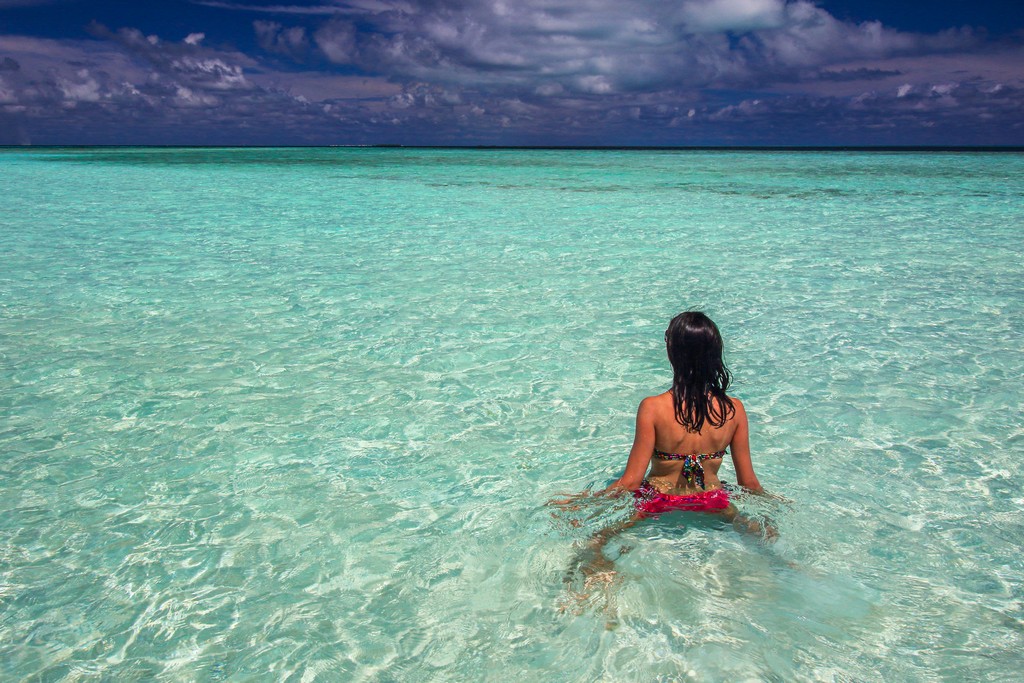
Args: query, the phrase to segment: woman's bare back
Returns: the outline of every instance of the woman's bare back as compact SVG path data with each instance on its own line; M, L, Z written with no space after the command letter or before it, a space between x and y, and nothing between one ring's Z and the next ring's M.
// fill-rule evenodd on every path
M722 457L701 459L703 483L686 476L686 464L683 458L656 457L655 453L682 455L714 454L728 449L733 461L738 483L742 486L756 490L761 488L750 462L749 436L746 412L741 401L731 397L732 411L726 411L725 421L719 426L712 425L710 420L705 421L700 431L692 431L677 421L672 391L645 398L641 403L637 415L637 429L626 472L612 487L635 491L645 479L660 492L675 495L688 495L723 487L717 475L722 462Z
M701 459L705 485L703 489L693 481L688 481L684 473L684 461L680 458L658 457L657 453L680 455L703 455L720 453L726 450L732 441L737 428L736 414L732 412L721 426L715 426L706 422L700 432L692 432L677 421L671 391L646 399L651 405L655 433L654 446L656 454L652 461L647 478L651 485L660 492L675 495L689 495L705 490L717 489L723 487L717 475L722 462L722 457ZM739 402L732 399L734 404Z

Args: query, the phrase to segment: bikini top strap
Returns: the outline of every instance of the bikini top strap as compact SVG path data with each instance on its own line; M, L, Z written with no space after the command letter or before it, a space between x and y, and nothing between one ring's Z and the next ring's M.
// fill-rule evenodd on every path
M705 473L702 465L702 461L708 459L716 459L721 458L725 455L725 450L712 453L694 454L676 454L668 453L654 449L654 455L660 459L667 460L682 460L682 474L690 485L698 485L701 489L705 489Z

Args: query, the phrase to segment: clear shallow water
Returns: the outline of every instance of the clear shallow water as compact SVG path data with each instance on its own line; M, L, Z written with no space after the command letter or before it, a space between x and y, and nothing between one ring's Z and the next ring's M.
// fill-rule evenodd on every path
M1021 425L1024 156L976 154L482 151L360 149L240 150L7 150L0 154L0 253L0 677L52 680L265 678L295 680L1013 680L1023 665L1024 429ZM578 603L561 582L578 541L620 513L606 509L576 528L542 504L557 493L606 484L624 466L636 403L668 381L661 340L668 318L685 307L702 307L721 325L740 396L751 414L755 466L766 487L795 501L789 506L739 500L745 510L773 517L782 539L770 548L701 516L673 515L632 528L611 545L619 579Z

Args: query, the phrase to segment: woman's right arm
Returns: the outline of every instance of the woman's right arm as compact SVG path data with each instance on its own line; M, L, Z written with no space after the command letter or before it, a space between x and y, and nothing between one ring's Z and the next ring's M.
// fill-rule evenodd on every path
M733 418L737 424L730 445L730 450L738 484L743 487L753 492L761 492L762 488L753 469L750 452L748 421L746 413L742 403L737 399L732 399L735 413Z
M598 491L595 495L609 495L616 496L628 491L635 491L641 485L653 454L655 437L653 404L649 398L642 401L637 412L634 442L629 455L625 471L619 479L605 489ZM591 495L589 491L585 491L565 498L551 500L548 504L563 507L575 505L582 499Z
M615 493L625 491L635 491L640 487L645 476L653 454L655 442L654 412L654 403L651 397L641 402L637 412L634 442L629 455L624 473L619 479L605 490L606 493Z

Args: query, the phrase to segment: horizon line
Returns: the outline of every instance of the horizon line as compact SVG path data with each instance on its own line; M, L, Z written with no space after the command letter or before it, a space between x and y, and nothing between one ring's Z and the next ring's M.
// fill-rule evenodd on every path
M19 149L245 149L376 149L445 150L512 150L647 151L799 151L930 152L1024 152L1024 146L1018 145L471 145L395 144L386 143L382 144L296 144L292 145L242 144L42 144L0 145L0 150Z

